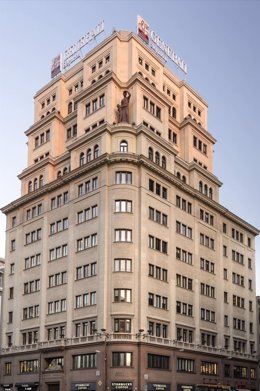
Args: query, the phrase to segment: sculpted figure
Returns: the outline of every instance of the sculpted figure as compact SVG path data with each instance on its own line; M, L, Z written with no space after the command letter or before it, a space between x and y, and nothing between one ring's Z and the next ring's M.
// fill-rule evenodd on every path
M129 122L129 103L131 95L128 91L124 91L123 94L123 99L121 100L120 111L120 118L119 122Z

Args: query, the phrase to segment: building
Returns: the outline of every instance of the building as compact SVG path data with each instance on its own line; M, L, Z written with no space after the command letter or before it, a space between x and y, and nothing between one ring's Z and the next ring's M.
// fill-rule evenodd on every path
M3 293L3 289L4 273L4 269L5 263L3 258L0 258L0 326L2 323L1 324L2 316L2 307ZM0 340L0 347L1 345L1 338Z
M220 180L213 174L213 147L216 141L208 129L206 101L185 82L177 78L157 55L135 33L115 32L89 52L84 58L65 73L56 77L35 94L35 122L26 132L28 139L28 165L19 176L22 196L2 209L7 218L7 234L5 294L2 333L1 378L2 389L42 391L72 390L107 391L157 390L178 391L198 383L223 383L250 390L257 390L257 333L255 279L255 236L259 233L257 229L219 204Z

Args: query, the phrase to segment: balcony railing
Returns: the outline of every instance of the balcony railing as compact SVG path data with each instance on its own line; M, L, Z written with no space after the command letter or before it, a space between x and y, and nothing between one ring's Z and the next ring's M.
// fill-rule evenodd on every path
M253 354L242 352L232 351L219 347L214 347L175 340L167 338L158 337L142 333L135 334L125 333L107 333L106 336L101 334L96 334L83 337L64 338L55 340L37 342L32 344L6 347L7 348L1 348L1 354L6 354L51 349L64 349L65 347L74 346L85 344L90 344L99 343L105 340L108 341L114 342L118 341L130 343L150 343L161 346L171 347L180 351L188 351L206 353L217 355L223 358L231 359L232 358L242 358L252 360L257 360L256 352Z

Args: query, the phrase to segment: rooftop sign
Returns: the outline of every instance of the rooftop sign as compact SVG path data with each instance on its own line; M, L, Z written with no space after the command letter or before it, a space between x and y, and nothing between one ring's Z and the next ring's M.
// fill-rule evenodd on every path
M104 31L104 19L92 30L88 32L76 42L72 45L62 54L57 55L52 61L51 74L52 79L61 72L68 69L77 59L81 57L80 50L86 45L97 37L100 33Z
M150 30L150 26L142 17L138 15L137 18L137 35L147 44L159 55L166 61L169 59L175 63L186 75L187 73L187 65L175 52L168 44L166 44L154 30Z

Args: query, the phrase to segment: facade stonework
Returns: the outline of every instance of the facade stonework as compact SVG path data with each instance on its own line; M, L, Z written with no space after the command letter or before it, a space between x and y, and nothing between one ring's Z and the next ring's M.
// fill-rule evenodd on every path
M257 332L255 282L255 236L259 233L257 229L228 210L219 201L219 190L222 184L213 171L213 147L216 141L208 129L206 101L184 81L178 79L134 33L114 32L67 72L58 76L35 94L35 122L26 132L28 139L28 165L19 176L22 196L2 209L7 217L5 292L2 330L1 383L4 390L75 391L158 390L175 391L200 383L222 383L244 389L257 390ZM126 114L119 116L119 106L126 94L129 98Z

